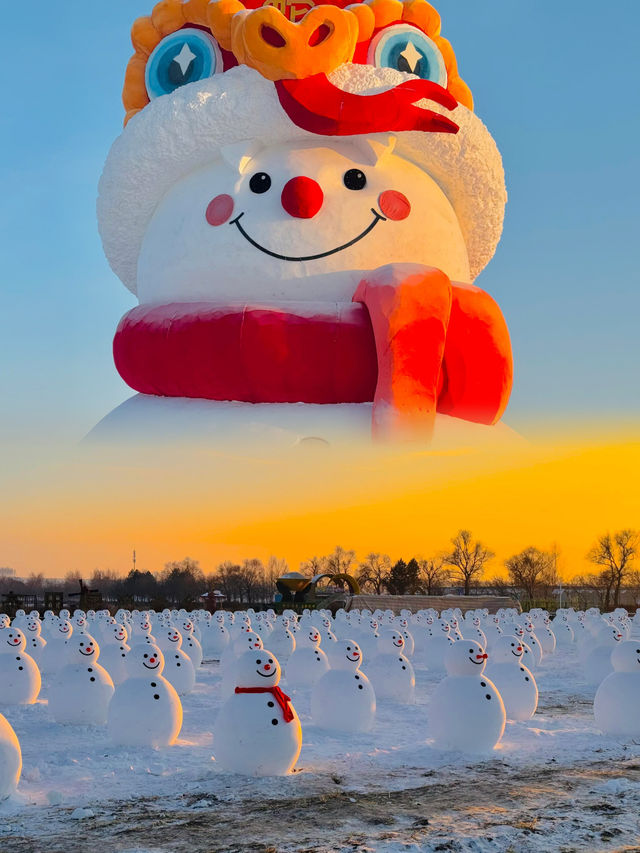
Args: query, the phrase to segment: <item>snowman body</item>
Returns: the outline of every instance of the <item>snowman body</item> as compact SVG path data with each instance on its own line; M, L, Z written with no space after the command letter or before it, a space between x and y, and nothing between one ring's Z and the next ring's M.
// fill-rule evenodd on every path
M605 734L634 739L640 738L640 715L637 711L640 707L640 644L637 640L623 641L612 651L611 656L614 671L606 677L597 690L594 702L594 713L596 724Z
M230 641L229 632L224 624L213 619L212 622L205 627L202 633L202 638L203 658L207 660L219 660Z
M536 634L538 638L544 654L554 654L556 647L556 638L554 633L550 626L544 623L536 626Z
M126 657L130 650L130 646L125 642L120 643L110 643L102 648L100 658L101 665L109 674L115 686L121 684L128 676L126 665Z
M41 676L38 666L31 656L26 653L25 649L27 641L23 631L10 625L0 630L0 704L13 705L29 705L35 703L41 689Z
M368 667L368 675L374 690L377 699L387 699L405 704L414 702L415 696L415 673L412 665L404 653L404 638L402 630L391 628L382 628L378 645L378 652Z
M0 802L15 793L21 775L22 763L21 748L17 737L13 729L4 716L0 713Z
M429 736L433 738L435 747L474 753L483 753L494 749L500 740L504 731L506 720L505 708L497 688L483 673L486 655L480 645L469 639L454 644L447 652L446 665L448 674L436 687L432 695L429 711Z
M583 666L585 679L590 685L595 686L600 685L614 670L612 662L612 654L617 645L622 641L622 636L616 628L614 631L601 636L597 642L586 655Z
M100 654L99 646L93 638L86 634L77 634L70 640L67 655L69 662L53 676L49 696L49 709L55 721L62 724L102 726L106 723L109 703L114 693L114 683L106 669L97 662Z
M158 646L144 643L133 647L128 656L127 665L130 676L117 687L109 706L107 728L110 739L121 746L164 747L174 744L182 727L183 715L181 700L173 687L162 675L165 660Z
M360 669L362 658L361 650L355 640L339 640L332 654L332 668L315 683L311 697L311 715L314 724L321 728L335 731L356 733L369 731L374 724L376 709L376 696L372 685L367 677Z
M505 635L499 639L492 653L492 660L486 671L488 677L496 687L504 703L507 719L515 721L526 721L534 715L538 705L538 691L536 682L532 673L522 662L524 650L517 636Z
M302 743L302 732L299 718L289 699L279 688L280 667L276 658L268 649L244 652L238 662L237 679L239 683L220 709L214 725L214 757L224 770L251 776L268 776L285 775L291 771L299 756Z

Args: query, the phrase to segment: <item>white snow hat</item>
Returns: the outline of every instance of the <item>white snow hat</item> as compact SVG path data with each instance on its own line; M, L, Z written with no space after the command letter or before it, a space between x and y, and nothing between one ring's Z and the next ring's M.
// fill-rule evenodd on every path
M295 126L281 106L274 84L249 67L241 65L209 78L182 86L170 94L156 98L130 120L110 150L99 185L97 205L98 222L104 250L113 270L132 293L136 293L137 263L144 234L158 204L176 182L219 158L221 148L254 139L267 146L326 138ZM446 115L460 127L458 134L415 131L397 132L394 152L421 167L438 183L455 209L466 243L472 279L476 278L493 256L502 231L506 194L501 156L490 133L475 113L460 104L450 113L428 100L416 104ZM346 63L328 76L332 83L346 91L367 95L387 89L414 77L393 69Z

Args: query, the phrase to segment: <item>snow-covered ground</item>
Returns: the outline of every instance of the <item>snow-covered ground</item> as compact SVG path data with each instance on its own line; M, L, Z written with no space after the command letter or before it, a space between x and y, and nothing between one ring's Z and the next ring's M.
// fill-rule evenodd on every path
M129 853L185 853L247 851L282 853L289 851L351 851L397 853L403 851L577 851L640 850L640 744L603 736L596 730L591 708L595 689L585 685L574 651L546 658L536 674L540 691L540 709L529 723L508 724L501 746L485 760L435 749L430 745L426 711L436 678L418 667L416 705L405 706L379 701L375 730L365 735L332 737L310 725L308 693L289 691L302 720L304 745L296 770L286 778L248 779L220 772L212 757L212 726L220 702L218 665L203 664L195 692L184 698L184 726L177 746L161 751L113 747L103 729L54 725L47 708L46 689L35 707L1 708L22 742L24 768L18 796L0 805L0 850L7 853L118 851Z

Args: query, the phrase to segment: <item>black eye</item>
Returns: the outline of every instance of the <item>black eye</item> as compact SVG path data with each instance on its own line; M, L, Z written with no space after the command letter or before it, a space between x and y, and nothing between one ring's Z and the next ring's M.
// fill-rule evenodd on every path
M272 182L270 177L267 173L259 172L251 177L249 184L251 191L255 193L260 194L267 192L270 188Z
M351 649L351 647L347 647L347 650L350 651Z
M360 190L365 187L367 182L365 174L361 171L357 169L350 169L343 175L343 182L346 188L352 190Z
M469 653L473 653L473 649L469 649Z
M258 665L261 664L261 659L257 659L256 662Z
M145 659L149 657L148 656L147 654L144 654L144 657Z

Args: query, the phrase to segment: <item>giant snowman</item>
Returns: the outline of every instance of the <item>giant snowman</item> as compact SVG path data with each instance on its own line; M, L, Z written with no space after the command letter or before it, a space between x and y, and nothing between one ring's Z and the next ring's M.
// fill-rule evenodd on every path
M131 29L134 50L124 82L125 129L111 148L99 186L98 219L105 252L114 271L140 302L121 319L113 345L118 373L138 394L108 415L93 432L97 439L199 432L208 439L262 435L293 443L312 437L331 441L344 436L429 442L439 432L462 428L464 436L507 432L499 422L507 404L512 380L511 346L505 322L495 301L473 282L492 257L501 233L506 195L500 154L486 127L474 113L471 92L459 76L453 48L441 33L440 16L426 0L377 0L354 4L280 0L163 0Z

